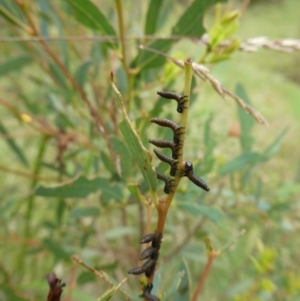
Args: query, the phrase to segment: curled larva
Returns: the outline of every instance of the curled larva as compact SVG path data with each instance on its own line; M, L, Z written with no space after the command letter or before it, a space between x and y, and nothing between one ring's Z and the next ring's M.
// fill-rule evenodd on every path
M184 108L184 104L188 101L188 96L186 95L182 95L172 92L170 92L158 91L157 94L163 97L163 98L176 100L178 104L177 107L177 112L182 113L185 107Z
M175 160L167 156L156 150L154 150L154 152L159 159L164 162L167 163L171 166L170 173L171 176L175 176L177 169L177 160Z
M149 257L153 257L154 253L157 251L156 248L155 248L151 246L147 248L141 253L141 254L139 258L141 260L143 260L149 258Z
M152 283L148 283L145 288L144 287L143 293L141 297L143 297L145 298L149 301L159 301L161 300L157 297L151 294L151 291L153 287L153 284Z

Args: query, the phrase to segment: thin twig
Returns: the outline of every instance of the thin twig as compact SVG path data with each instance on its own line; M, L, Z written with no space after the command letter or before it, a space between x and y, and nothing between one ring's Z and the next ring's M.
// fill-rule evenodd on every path
M198 283L196 290L193 295L191 299L191 301L197 301L197 299L202 289L212 266L214 259L219 255L217 251L213 250L209 253L208 258L208 260L205 267L204 271Z
M103 279L109 284L113 286L115 286L115 284L109 280L109 278L106 274L106 273L102 271L98 271L93 268L89 266L85 263L79 258L75 256L72 256L72 259L79 264L91 272L98 277L98 278ZM124 289L120 288L120 291L125 295L127 300L131 300L131 298L130 296ZM125 278L120 282L123 283L128 280Z
M208 260L205 267L204 271L199 281L196 289L191 300L192 301L196 301L198 296L200 293L204 285L205 280L206 280L211 268L213 261L220 253L219 251L215 250L209 237L206 237L204 241L205 241L207 253L208 253Z

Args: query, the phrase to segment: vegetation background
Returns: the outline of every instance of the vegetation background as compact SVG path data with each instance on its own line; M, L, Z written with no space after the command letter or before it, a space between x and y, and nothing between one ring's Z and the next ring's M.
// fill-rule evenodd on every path
M139 44L151 45L152 39L162 35L170 36L171 30L193 1L92 1L104 15L102 19L94 24L86 20L78 1L20 0L0 0L1 53L0 60L0 172L1 193L0 210L0 300L45 300L48 290L44 276L53 271L67 283L62 300L95 300L111 288L110 284L71 260L71 256L76 254L91 266L106 273L116 284L127 276L127 269L138 264L139 240L145 231L148 209L135 192L133 182L141 185L142 192L147 196L147 188L118 129L119 113L112 93L109 74L115 72L117 85L124 96L130 117L134 121L144 143L150 149L147 139L164 136L149 121L150 117L177 119L175 110L157 97L156 90L170 90L180 93L183 87L183 72L171 62L161 58L144 62L152 53L137 49ZM154 285L156 294L164 300L189 300L197 285L207 261L204 238L209 237L215 249L223 251L215 260L198 300L300 300L299 248L300 156L299 146L300 106L300 53L261 49L251 53L235 50L226 60L203 61L224 87L239 94L267 119L269 127L261 125L239 108L231 98L223 100L210 85L197 78L194 83L193 96L186 145L187 153L196 166L197 174L205 178L212 191L205 196L184 180L169 213ZM300 39L299 0L267 0L239 1L222 2L223 12L244 8L237 27L228 37L242 40L264 35L272 40L287 38ZM177 38L167 50L167 54L175 58L199 61L205 54L206 46L189 38ZM123 286L136 300L141 288L137 278L130 276ZM206 10L204 27L210 32L217 20L215 5ZM181 269L187 273L180 284L185 296L176 293ZM47 37L74 37L41 41L32 39L35 35ZM105 41L96 38L117 34L125 38ZM112 300L125 300L124 294L118 290ZM156 213L153 209L151 229L155 229ZM127 61L120 59L125 54ZM212 4L218 1L205 1Z

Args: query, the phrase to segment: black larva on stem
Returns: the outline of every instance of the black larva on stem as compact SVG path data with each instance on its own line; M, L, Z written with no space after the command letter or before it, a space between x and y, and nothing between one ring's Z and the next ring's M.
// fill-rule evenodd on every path
M149 143L150 143L160 148L170 148L172 151L172 157L173 159L177 159L179 154L180 153L178 153L181 147L182 147L182 143L175 143L174 141L164 140L149 139Z
M140 267L132 268L127 271L128 274L132 274L137 275L143 274L145 271L143 268L143 266Z
M170 173L171 176L175 176L177 169L177 160L175 160L167 156L156 150L154 150L154 152L159 159L164 162L167 163L171 166Z
M180 138L180 134L182 134L184 129L184 127L182 127L176 123L172 121L167 119L157 118L151 118L151 122L152 122L164 127L167 127L173 130L174 136L173 140L175 144L179 144L181 143Z
M178 104L177 107L177 112L182 113L184 108L187 108L185 107L184 107L184 103L188 101L188 99L184 99L189 97L186 95L182 95L172 92L168 92L158 91L157 94L163 97L163 98L176 100Z
M149 143L150 143L160 148L169 148L173 150L175 146L175 143L172 141L165 140L161 140L149 139Z
M154 269L154 268L156 264L157 259L155 257L154 259L150 257L143 265L142 267L144 271L150 270L151 268L151 270Z
M170 120L161 118L151 118L151 122L152 122L164 127L167 127L173 130L174 134L181 130L182 128L181 126L174 122Z
M174 181L170 178L166 176L159 172L156 172L157 179L159 179L165 182L164 191L167 195L168 194L171 192L172 185L172 181Z
M142 244L152 242L153 240L157 240L157 239L159 235L160 234L154 233L150 233L152 234L147 234L141 238L140 243Z
M147 248L146 248L140 255L139 259L142 260L146 259L153 255L155 254L153 253L157 251L156 248L155 248L151 246Z
M190 161L186 161L188 162L185 162L184 173L183 171L183 176L185 176L192 182L199 187L206 191L208 191L210 190L206 183L200 178L194 175L193 170L193 165Z
M159 301L161 300L157 297L153 295L151 295L151 291L153 287L153 284L152 283L148 283L146 287L144 288L143 293L141 297L143 297L147 299L149 301Z

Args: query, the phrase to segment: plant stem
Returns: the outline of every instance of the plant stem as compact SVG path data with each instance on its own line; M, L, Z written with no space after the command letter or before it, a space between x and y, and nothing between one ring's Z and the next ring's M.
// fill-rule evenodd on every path
M193 73L192 61L188 58L184 63L185 76L184 93L185 97L186 95L185 109L182 114L182 117L180 125L184 130L181 133L179 139L183 142L185 141L185 135L187 126L187 122L189 105L191 85L192 81ZM180 181L181 177L179 173L177 173L173 180L172 191L167 196L160 199L159 200L157 208L158 212L158 219L156 232L161 234L163 231L168 210L173 199L175 192ZM183 146L184 148L184 142L181 151L178 156L177 170L182 170L184 164L183 157L184 151Z
M128 74L127 60L127 56L125 42L124 20L123 13L123 5L122 0L115 0L115 4L116 4L118 18L119 32L119 37L121 46L122 56L121 60L122 60L124 67L126 73Z
M207 264L206 262L206 265L204 271L198 283L198 285L191 299L191 301L197 301L198 296L200 293L202 289L212 266L213 260L214 262L215 257L217 257L219 253L217 251L213 250L209 253Z

